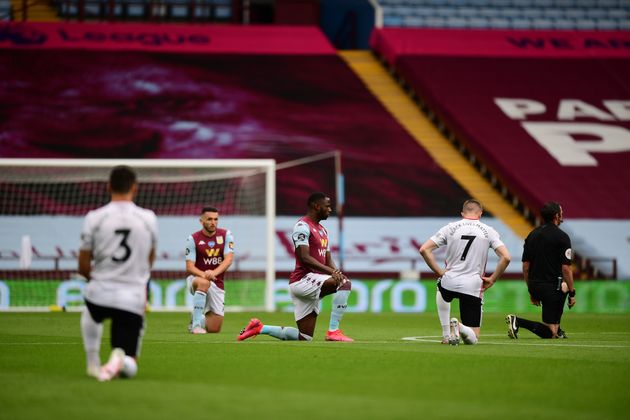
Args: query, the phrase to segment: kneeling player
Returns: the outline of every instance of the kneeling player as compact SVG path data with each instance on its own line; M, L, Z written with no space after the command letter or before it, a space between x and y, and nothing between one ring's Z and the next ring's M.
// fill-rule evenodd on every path
M476 344L480 334L483 292L493 285L506 269L510 261L510 255L496 230L480 221L483 209L479 201L471 199L463 203L461 220L447 224L421 246L419 251L427 264L439 277L436 298L437 309L443 332L443 344L458 344L461 336L466 344ZM497 254L499 261L493 274L486 277L483 271L486 265L488 251L491 247ZM442 269L437 263L432 251L446 244L446 268ZM461 323L455 318L450 319L450 302L454 299L459 299Z
M135 172L130 167L120 166L112 170L109 183L110 203L87 214L81 233L81 245L78 259L79 271L88 281L85 291L86 308L81 317L81 330L87 358L87 373L101 381L107 381L119 376L130 377L135 376L137 369L136 361L144 328L144 315L147 299L147 286L150 276L150 269L155 258L155 249L157 238L157 221L154 212L136 206L132 201L137 189ZM100 350L104 319L111 319L111 343L113 348L109 360L104 366L100 367Z
M282 340L302 340L309 341L313 338L317 317L320 311L320 300L327 295L334 294L332 311L329 328L324 339L328 341L336 341L349 342L354 340L344 335L339 328L339 324L347 308L347 303L351 288L351 282L335 265L331 257L327 231L319 222L327 219L332 211L330 198L322 193L312 193L307 202L308 210L307 215L299 220L294 227L292 235L295 249L296 264L289 280L289 289L294 305L295 318L298 328L264 325L257 319L252 319L237 338L240 341L261 334L266 334Z
M186 247L186 270L189 275L187 279L188 289L193 296L193 311L190 332L194 334L217 333L221 330L224 317L224 274L232 263L234 255L234 242L233 235L229 230L218 228L219 214L217 209L212 207L205 207L201 210L200 221L202 229L188 236Z

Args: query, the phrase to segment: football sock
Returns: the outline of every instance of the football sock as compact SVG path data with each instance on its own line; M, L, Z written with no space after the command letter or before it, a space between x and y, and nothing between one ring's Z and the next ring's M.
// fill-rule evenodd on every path
M441 324L443 337L450 337L450 303L445 301L444 300L439 290L436 293L436 304L438 312L438 316Z
M459 326L460 334L465 344L469 344L473 345L477 343L478 339L473 329L464 325L460 323Z
M123 366L120 372L120 376L126 378L130 378L134 377L137 373L138 368L135 359L129 356L124 356Z
M82 313L80 322L84 346L86 353L86 359L88 370L91 368L96 369L100 368L100 349L103 330L103 325L94 321L90 314L88 309L86 308Z
M342 318L347 308L347 304L350 291L348 290L339 290L333 295L331 316L329 326L329 331L334 331L339 329L339 325Z
M205 307L206 299L207 294L200 291L196 291L193 296L193 319L192 326L193 328L198 327L205 327L203 311Z
M553 335L549 327L542 323L528 320L518 317L516 317L518 328L524 328L530 331L538 336L542 338L552 338Z
M291 327L271 326L267 325L263 325L260 334L265 334L280 339L280 340L295 341L299 340L299 330L295 328Z

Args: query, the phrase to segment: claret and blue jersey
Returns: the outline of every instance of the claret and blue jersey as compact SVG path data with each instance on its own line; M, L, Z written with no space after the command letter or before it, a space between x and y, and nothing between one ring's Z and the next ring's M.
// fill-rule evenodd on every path
M301 245L305 245L309 247L309 254L319 262L326 266L326 254L330 249L327 230L321 224L313 222L310 218L305 216L298 220L293 229L292 236L295 250ZM294 271L290 274L289 283L295 282L301 279L308 273L315 271L303 266L296 254L296 263Z
M216 232L212 236L208 236L201 230L194 233L188 236L186 244L186 260L195 261L195 267L203 271L216 269L223 261L226 255L234 252L234 239L232 233L226 229L217 228ZM220 289L224 290L224 272L217 276L215 283Z

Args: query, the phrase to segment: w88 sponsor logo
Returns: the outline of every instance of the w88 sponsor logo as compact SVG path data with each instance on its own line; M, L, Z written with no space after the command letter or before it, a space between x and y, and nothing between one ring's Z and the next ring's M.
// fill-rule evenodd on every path
M204 263L207 265L220 265L223 260L223 258L221 257L215 257L211 258L203 258Z

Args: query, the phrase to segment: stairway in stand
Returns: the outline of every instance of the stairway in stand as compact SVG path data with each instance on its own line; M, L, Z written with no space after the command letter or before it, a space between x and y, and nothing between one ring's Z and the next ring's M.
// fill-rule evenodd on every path
M515 234L522 238L526 237L532 226L479 172L453 145L435 126L425 115L411 98L370 51L342 51L338 53L350 67L392 115L450 176L475 198L481 200L485 208L511 228Z
M26 3L27 7L26 14L26 20L33 22L54 22L60 20L54 7L49 0L27 0ZM13 7L15 21L22 21L23 19L22 11L25 3L21 0L10 0Z

